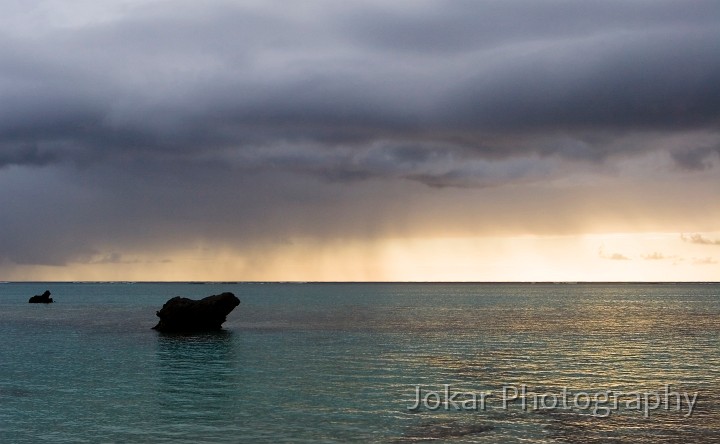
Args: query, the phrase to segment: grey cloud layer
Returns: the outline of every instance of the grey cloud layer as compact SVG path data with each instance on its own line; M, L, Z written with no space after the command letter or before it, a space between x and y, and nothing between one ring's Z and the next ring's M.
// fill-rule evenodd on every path
M0 254L19 262L63 263L69 257L88 261L104 245L165 236L173 239L196 233L229 237L233 227L192 214L188 207L215 219L224 216L217 208L227 208L243 236L287 236L300 229L287 222L254 227L256 220L299 220L312 227L314 213L334 213L333 223L350 225L362 232L363 223L338 213L342 202L353 198L365 212L379 207L380 217L394 218L388 198L418 202L417 189L396 182L418 184L431 194L449 189L485 188L505 184L540 183L646 153L662 152L687 174L702 174L714 169L720 153L720 5L713 1L518 1L292 2L174 2L121 3L94 22L90 10L48 10L47 17L33 19L5 4L0 35L0 176L4 175L0 201L9 211L1 215ZM121 217L148 228L142 234L119 223ZM46 236L36 236L45 218L56 221ZM52 198L35 196L43 186L53 186ZM60 9L74 7L67 2L40 2ZM370 232L397 222L367 223ZM172 217L175 229L159 228ZM35 199L40 209L18 199ZM375 187L392 190L382 196ZM365 184L353 191L347 184Z
M289 141L310 142L333 149L341 145L366 145L380 140L423 146L432 143L461 145L483 159L529 154L538 148L516 143L516 134L566 132L581 142L594 138L580 155L593 161L614 153L605 140L630 131L709 128L716 130L720 116L720 8L715 2L592 2L419 2L388 10L369 4L310 3L315 9L283 12L281 4L252 8L250 3L217 2L202 6L179 2L140 9L108 23L74 29L55 29L31 38L3 38L0 93L4 110L0 116L2 150L18 154L1 157L2 164L80 157L163 151L181 155ZM683 148L674 156L680 165L695 168L719 146ZM568 155L562 143L539 154Z

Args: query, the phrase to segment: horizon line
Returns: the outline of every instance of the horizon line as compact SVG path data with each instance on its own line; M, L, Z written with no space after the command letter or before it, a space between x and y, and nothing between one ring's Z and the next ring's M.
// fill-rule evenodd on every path
M346 281L280 280L270 280L266 281L258 280L237 281L231 280L193 280L185 281L179 280L155 281L133 280L63 280L59 281L47 280L21 280L17 281L0 281L0 284L33 284L37 283L58 284L174 284L224 284L228 285L239 284L474 284L497 285L530 284L720 284L720 281L569 281L555 281L551 280L545 281Z

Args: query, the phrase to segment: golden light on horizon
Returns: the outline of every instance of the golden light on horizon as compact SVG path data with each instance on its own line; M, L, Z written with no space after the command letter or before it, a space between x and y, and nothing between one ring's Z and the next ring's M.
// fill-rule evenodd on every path
M14 266L3 280L29 280L232 281L577 281L720 281L720 267L716 257L720 247L710 243L692 242L676 233L614 233L562 236L525 236L394 238L371 241L355 240L322 241L306 238L239 251L226 248L201 247L191 250L168 252L158 256L123 254L123 261L92 261L61 266ZM720 239L720 233L707 233L703 239Z

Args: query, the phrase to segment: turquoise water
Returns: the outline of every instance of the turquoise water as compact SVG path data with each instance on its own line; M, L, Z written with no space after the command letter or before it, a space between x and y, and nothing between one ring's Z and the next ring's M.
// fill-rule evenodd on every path
M718 442L720 434L720 285L480 284L137 284L0 283L0 443L74 442L223 443L258 442L512 442L535 443L570 442ZM504 409L499 400L503 388L526 386L528 394L605 391L661 391L667 383L677 392L698 394L693 412L656 409L647 414L627 407L601 418L580 404L565 408L524 409L515 401ZM152 330L156 312L168 298L179 295L196 298L227 291L235 293L242 301L220 333L191 336L162 335ZM410 411L418 385L424 391L443 391L445 383L452 391L488 394L486 409L422 408ZM49 288L56 303L47 306L26 303L29 297Z

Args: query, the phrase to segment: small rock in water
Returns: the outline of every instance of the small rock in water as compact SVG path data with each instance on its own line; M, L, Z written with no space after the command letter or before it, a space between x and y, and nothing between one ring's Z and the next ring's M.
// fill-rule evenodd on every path
M241 303L233 293L226 292L219 295L209 296L200 300L195 300L178 296L167 301L160 310L156 313L160 320L154 329L163 332L191 332L221 330L223 324L226 320L226 316Z
M37 295L33 296L29 299L29 303L52 303L54 302L52 298L50 297L51 293L51 292L46 290L42 295Z

